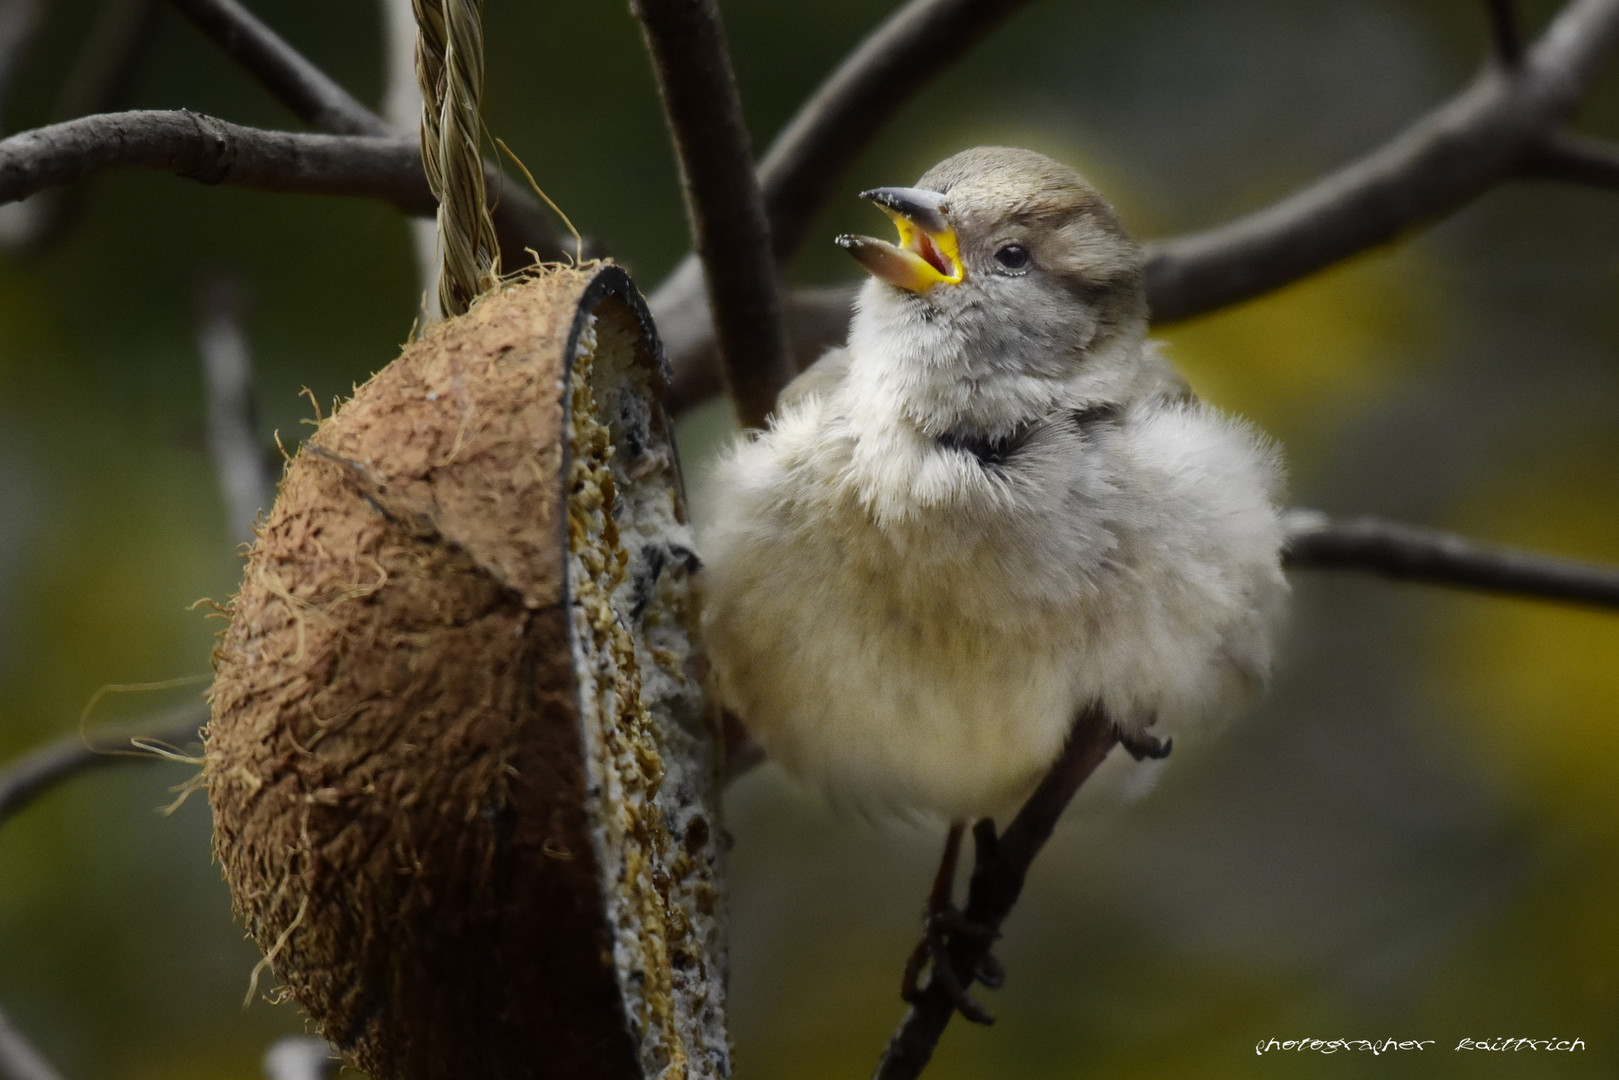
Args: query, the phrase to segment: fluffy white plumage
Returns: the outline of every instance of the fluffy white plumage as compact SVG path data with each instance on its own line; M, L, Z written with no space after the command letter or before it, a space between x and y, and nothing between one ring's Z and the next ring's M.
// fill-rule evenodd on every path
M938 193L933 234L959 248L960 279L917 289L891 263L897 248L879 243L884 261L862 291L847 348L830 353L788 390L768 431L740 440L716 469L714 521L702 537L705 639L720 700L787 769L865 813L962 819L998 813L1026 795L1058 754L1079 711L1097 701L1124 734L1163 733L1230 710L1264 681L1271 663L1271 630L1287 592L1278 561L1283 534L1275 506L1280 470L1276 451L1250 427L1197 402L1144 336L1140 251L1097 195L1068 169L1026 151L983 148L951 158L901 194ZM1004 267L1009 243L1033 253L1026 267Z

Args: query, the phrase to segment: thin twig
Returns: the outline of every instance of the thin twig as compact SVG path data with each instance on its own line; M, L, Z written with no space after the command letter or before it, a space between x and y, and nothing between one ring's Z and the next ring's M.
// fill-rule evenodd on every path
M1483 545L1449 532L1366 517L1336 520L1312 511L1292 511L1288 516L1288 538L1284 563L1290 568L1368 571L1395 579L1483 591L1497 594L1571 602L1607 608L1619 608L1619 568L1570 560L1496 546Z
M260 511L269 507L274 495L275 479L264 454L256 420L251 349L241 325L243 301L240 286L231 279L211 281L199 291L198 339L207 393L208 442L232 532L244 541L253 538L253 524Z
M373 113L236 0L171 0L197 27L303 121L327 133L391 135L395 130L382 118ZM565 257L543 208L526 191L503 181L498 165L485 161L485 185L499 198L492 210L503 262L510 268L527 264L526 249L532 248L547 262ZM402 133L415 137L413 117L410 130Z
M1489 24L1492 57L1495 62L1506 68L1515 68L1521 63L1523 56L1523 39L1516 0L1485 0Z
M207 184L227 184L270 191L361 196L384 200L411 214L429 213L435 205L422 172L415 139L292 133L250 128L185 110L101 114L27 131L0 141L0 203L113 169L134 168L169 172Z
M106 111L122 97L134 75L138 61L155 28L158 0L106 0L98 14L83 47L64 83L53 110L55 118L66 119Z
M1028 0L911 0L870 33L808 98L774 140L757 169L777 263L785 266L803 245L809 227L846 171L880 129L928 82L939 75ZM721 389L711 316L702 302L702 278L696 257L689 254L648 299L661 328L678 318L684 325L682 334L665 335L664 341L676 381L671 401L695 404ZM784 300L791 348L802 366L815 358L794 332L794 299ZM841 342L842 328L833 334L813 336ZM845 304L841 316L846 327L849 306Z
M792 373L767 218L715 0L633 0L632 10L641 22L680 165L694 247L702 259L707 292L714 315L722 372L739 416L745 425L760 426Z
M121 99L152 36L158 0L105 0L75 61L64 82L50 115L52 120L65 120L112 109ZM76 220L85 200L83 186L74 185L41 194L23 203L9 205L0 221L0 242L28 255L43 251Z
M378 0L383 18L384 72L383 117L400 132L420 127L423 101L416 75L415 58L417 32L412 0ZM423 326L442 317L437 298L439 261L437 257L436 222L416 219L409 223L423 301L421 314ZM508 265L521 265L507 249L503 238L502 263ZM497 207L496 234L506 234L499 220Z
M27 51L39 22L42 4L39 0L12 0L0 5L0 113L9 104L10 94L20 62Z
M866 37L810 96L777 135L758 167L777 259L784 263L801 248L810 226L849 167L883 127L921 88L963 57L1004 20L1027 5L1028 0L911 0Z
M1119 741L1115 728L1100 707L1093 707L1079 717L1064 751L1007 828L994 843L991 856L974 868L964 914L967 920L986 929L986 934L952 934L947 953L962 987L967 989L1000 928L1019 898L1028 870L1074 795ZM935 976L917 997L896 1030L875 1074L878 1080L910 1080L921 1073L957 1008L943 981Z
M1518 175L1524 178L1550 180L1608 188L1619 188L1619 145L1607 141L1565 132L1548 139L1519 168Z
M1542 146L1576 108L1619 43L1619 0L1574 0L1563 9L1513 70L1488 69L1454 99L1426 116L1381 149L1272 206L1218 228L1150 246L1147 276L1150 306L1156 322L1171 322L1243 301L1291 283L1360 252L1392 240L1411 227L1447 215L1512 174Z
M674 384L665 398L665 407L677 416L721 392L720 371L711 314L706 304L702 302L700 272L695 261L689 269L695 280L692 292L670 279L671 293L696 296L696 301L666 307L656 317L667 357L680 359ZM829 348L845 343L852 304L857 290L856 286L838 285L787 290L782 298L787 335L795 371L808 366Z
M178 746L195 741L209 714L206 704L199 701L135 724L64 737L31 752L0 769L0 828L38 797L62 783L90 769L117 763L148 763L166 759L154 754L132 751L134 739ZM62 1080L61 1076L0 1010L0 1080Z
M63 1080L62 1076L22 1034L12 1023L4 1011L0 1009L0 1080Z
M169 0L172 5L297 116L318 130L329 133L384 136L396 134L390 126L236 0Z
M66 736L16 759L0 771L0 827L36 798L57 785L90 769L111 764L156 762L164 759L155 754L139 753L131 751L132 740L139 739L179 746L197 739L199 729L209 716L206 704L199 701L137 723Z

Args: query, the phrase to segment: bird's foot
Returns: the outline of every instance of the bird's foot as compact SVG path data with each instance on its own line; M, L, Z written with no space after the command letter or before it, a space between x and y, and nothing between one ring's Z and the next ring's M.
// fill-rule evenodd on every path
M1122 729L1116 729L1120 743L1129 754L1137 761L1148 760L1162 760L1170 755L1173 744L1172 738L1160 740L1148 732L1127 732Z
M973 979L994 990L1004 982L1004 970L998 961L986 950L966 978L958 973L950 951L951 942L963 937L987 941L999 936L989 928L968 919L955 907L934 908L930 905L923 936L911 953L905 966L900 996L907 1002L916 1002L924 987L919 983L924 970L928 971L928 986L937 982L960 1013L972 1022L988 1025L995 1019L967 990Z
M970 995L968 988L974 979L993 990L1004 982L1004 968L988 951L988 943L999 936L995 929L968 918L953 902L952 891L963 826L959 821L951 826L944 855L927 906L923 936L906 961L900 994L906 1002L915 1002L924 988L919 983L924 970L929 971L928 986L937 983L962 1015L972 1022L991 1025L995 1018ZM952 942L970 940L979 946L979 955L969 974L959 973L951 953ZM974 831L979 864L992 855L993 824L985 820Z

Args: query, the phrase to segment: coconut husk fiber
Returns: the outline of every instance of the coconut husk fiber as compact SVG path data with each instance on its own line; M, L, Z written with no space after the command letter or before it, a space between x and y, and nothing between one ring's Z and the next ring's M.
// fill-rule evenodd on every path
M549 272L488 293L465 315L436 325L322 423L289 464L273 509L261 526L216 653L204 777L215 817L215 849L240 917L281 983L341 1054L376 1079L727 1076L713 723L700 695L690 634L690 552L672 443L657 397L668 377L645 304L622 269L598 265Z

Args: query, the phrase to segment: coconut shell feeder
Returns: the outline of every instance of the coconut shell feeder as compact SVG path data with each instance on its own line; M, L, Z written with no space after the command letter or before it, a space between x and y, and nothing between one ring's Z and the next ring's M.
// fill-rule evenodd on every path
M278 978L335 1048L375 1079L722 1076L730 1072L722 1003L725 956L718 886L717 741L694 668L690 551L670 429L657 400L668 375L644 301L621 268L600 264L545 272L485 293L466 314L433 326L325 421L289 463L273 510L262 524L217 651L205 770L219 856L239 914Z

